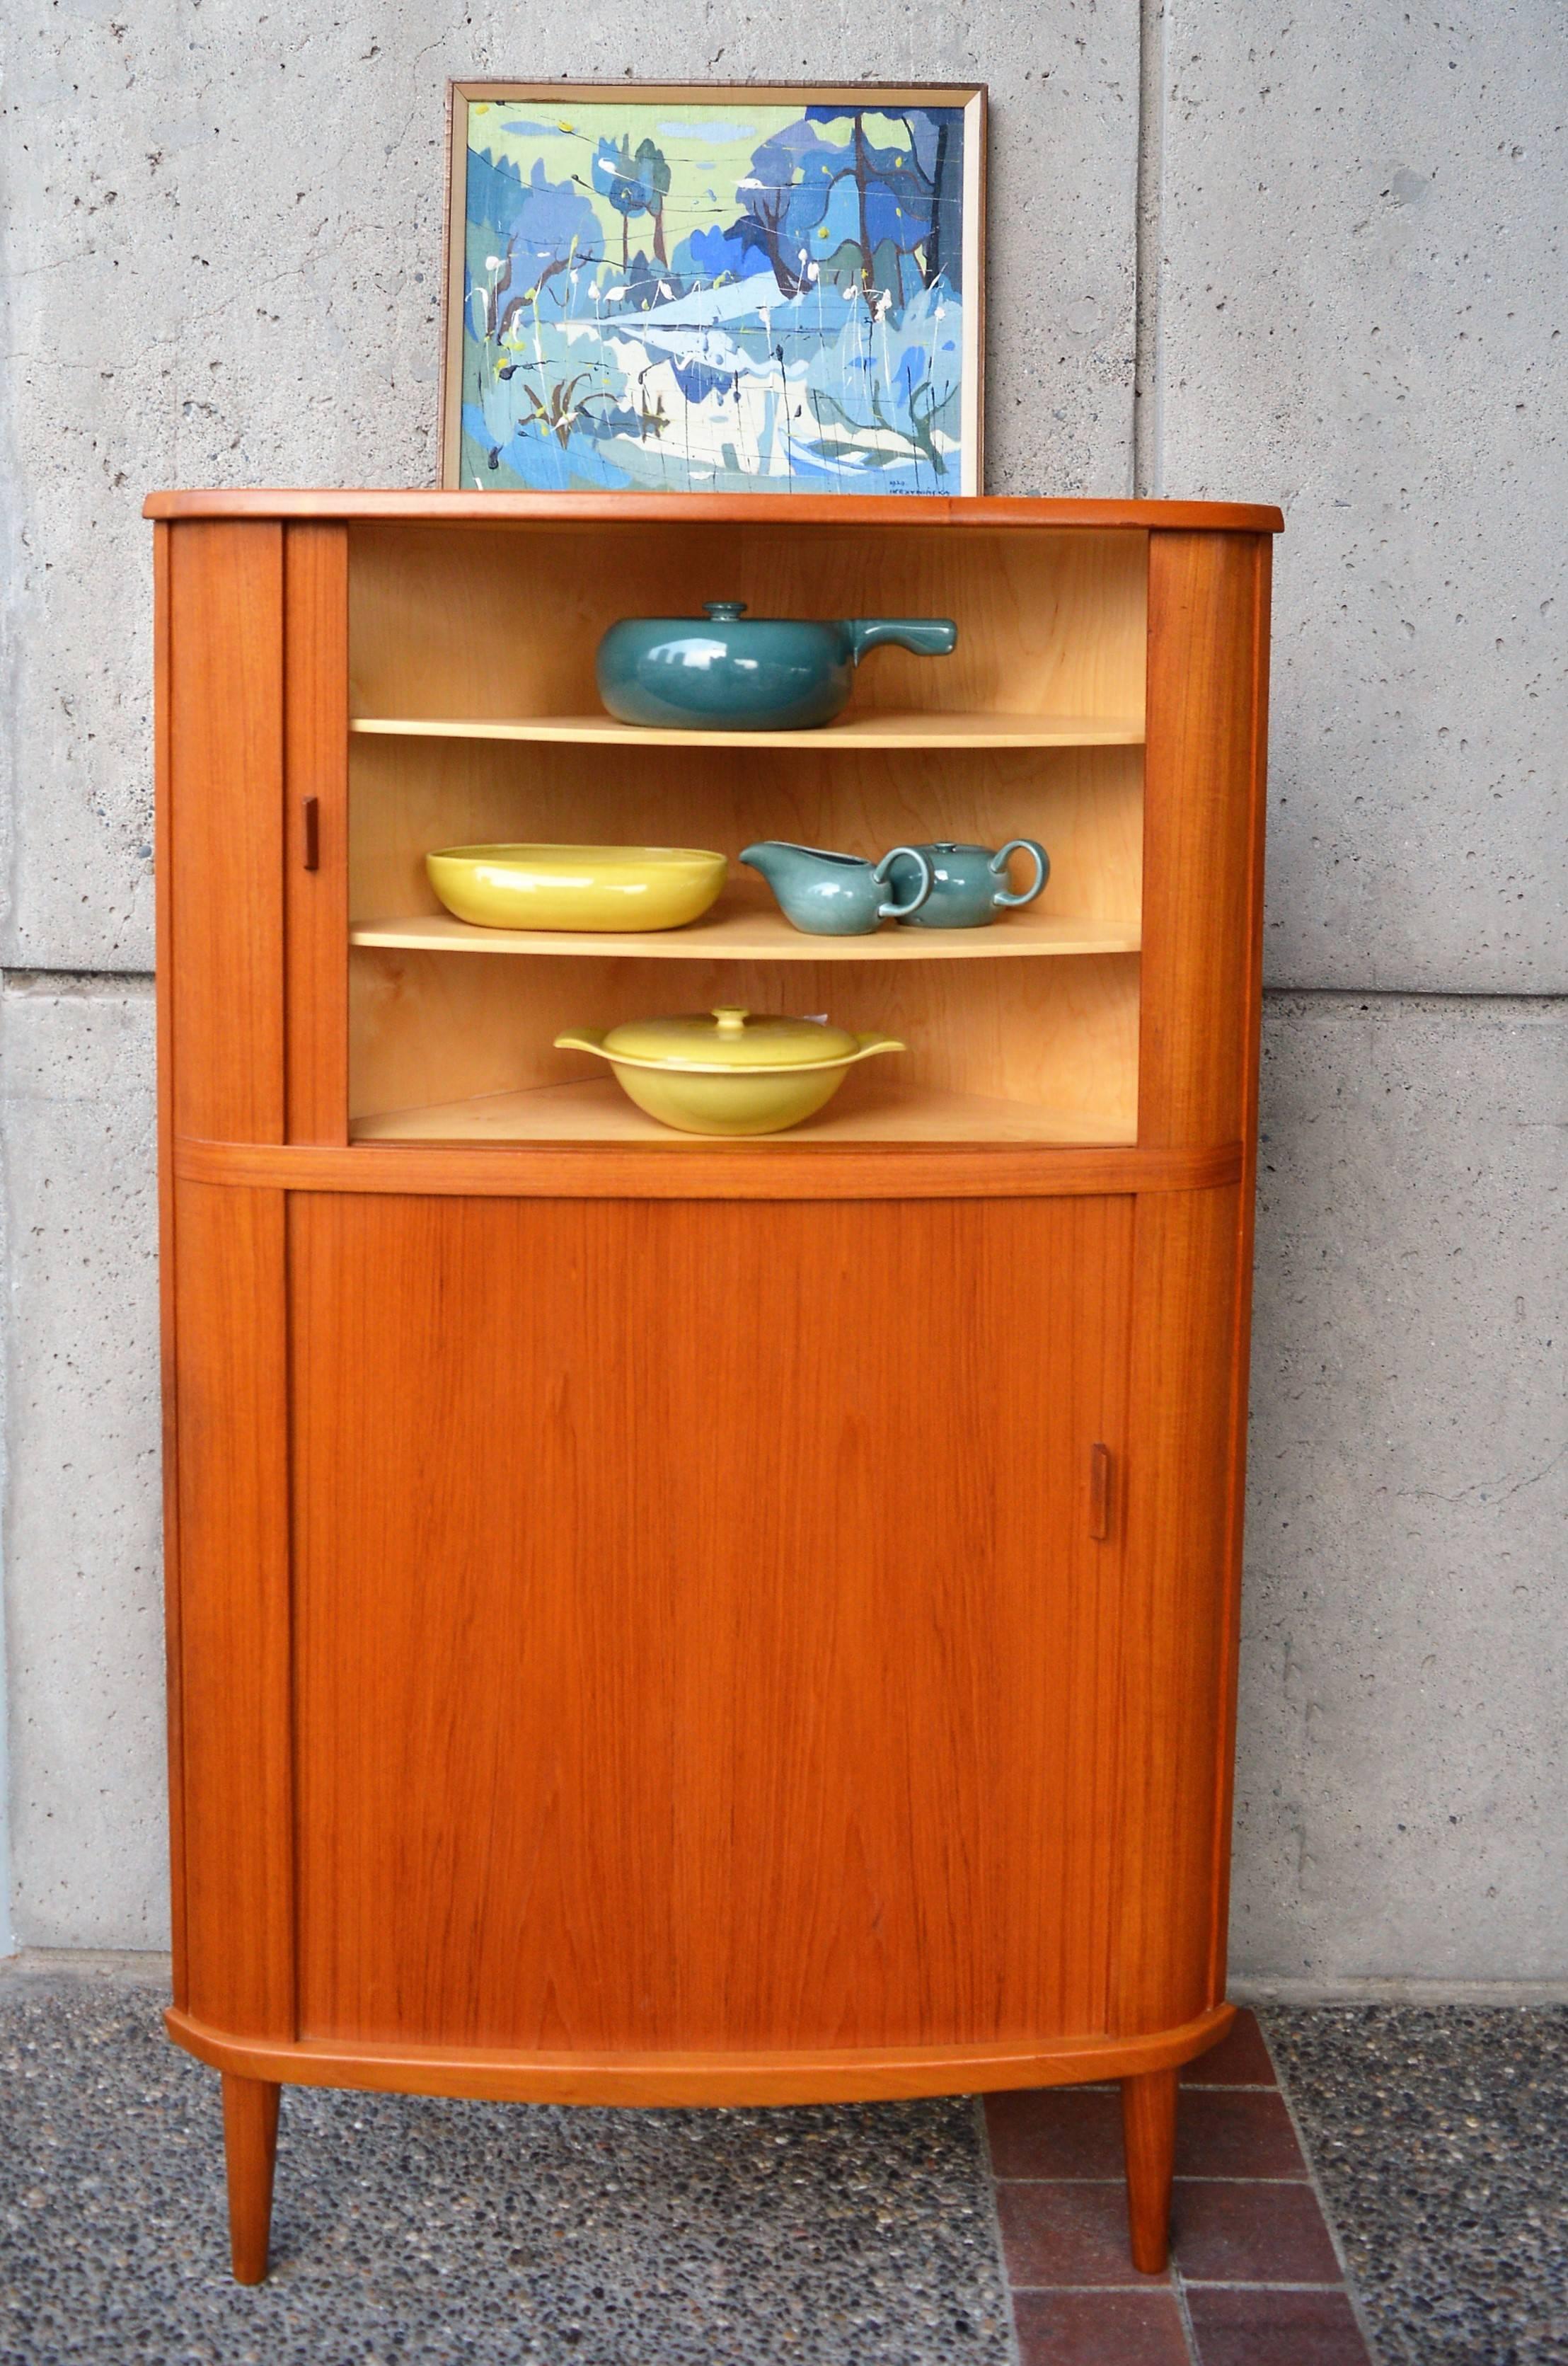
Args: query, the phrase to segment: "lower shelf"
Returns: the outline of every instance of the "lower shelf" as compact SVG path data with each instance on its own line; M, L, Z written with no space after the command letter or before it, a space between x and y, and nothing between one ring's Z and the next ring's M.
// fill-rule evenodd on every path
M610 1079L594 1079L363 1116L352 1121L351 1137L355 1144L425 1142L467 1143L596 1143L746 1150L752 1144L676 1132L637 1110ZM842 1110L833 1102L819 1116L787 1132L759 1138L769 1144L889 1142L1002 1143L1067 1146L1131 1146L1137 1140L1136 1121L1058 1110L997 1098L948 1092L893 1090L871 1092Z

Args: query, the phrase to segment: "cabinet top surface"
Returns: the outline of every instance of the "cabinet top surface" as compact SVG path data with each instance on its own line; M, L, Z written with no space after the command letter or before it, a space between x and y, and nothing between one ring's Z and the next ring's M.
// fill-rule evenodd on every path
M1165 500L1120 501L1034 497L954 497L635 494L469 493L421 489L245 489L154 490L144 501L143 515L157 520L231 519L502 524L738 524L855 527L1126 528L1272 534L1284 529L1278 506Z

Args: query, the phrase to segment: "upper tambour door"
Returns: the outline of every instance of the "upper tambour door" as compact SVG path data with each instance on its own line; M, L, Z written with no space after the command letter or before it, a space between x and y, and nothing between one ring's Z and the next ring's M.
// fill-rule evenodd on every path
M1123 1433L1133 1204L1126 1199L756 1203L522 1200L318 1194L289 1200L299 2021L302 2034L556 2049L765 2048L980 2043L1104 2026L1114 1826L1120 1509L1093 1535L1091 1451Z

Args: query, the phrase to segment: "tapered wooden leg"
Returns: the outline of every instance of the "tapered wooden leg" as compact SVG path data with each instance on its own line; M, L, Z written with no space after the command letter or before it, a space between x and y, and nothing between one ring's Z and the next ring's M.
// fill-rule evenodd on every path
M1121 2083L1131 2253L1134 2265L1143 2273L1161 2273L1167 2266L1179 2073L1173 2068L1125 2079Z
M226 2162L233 2276L242 2284L259 2284L266 2276L280 2090L279 2084L226 2073L222 2075Z

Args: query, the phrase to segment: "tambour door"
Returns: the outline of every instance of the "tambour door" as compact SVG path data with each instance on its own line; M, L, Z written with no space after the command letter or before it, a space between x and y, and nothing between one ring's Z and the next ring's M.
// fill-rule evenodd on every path
M1105 2026L1115 1817L1117 1630L1132 1201L1126 1198L766 1203L416 1198L319 1192L288 1201L298 2011L300 2034L557 2049L786 2048L984 2042Z

